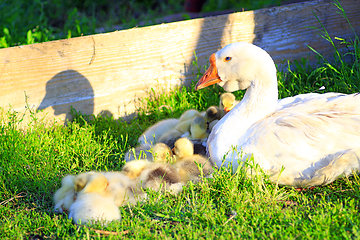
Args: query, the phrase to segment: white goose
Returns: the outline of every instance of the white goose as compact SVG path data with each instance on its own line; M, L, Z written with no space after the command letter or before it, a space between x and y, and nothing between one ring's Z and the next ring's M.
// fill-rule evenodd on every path
M274 62L267 52L256 46L248 43L239 42L230 44L217 52L211 55L209 68L198 82L195 90L217 83L229 92L246 89L245 95L241 102L236 106L215 125L207 141L207 149L213 163L218 166L231 164L235 170L240 163L247 160L253 154L254 162L270 175L272 181L285 185L299 187L305 187L328 184L343 174L349 175L354 170L358 171L360 167L360 94L349 95L338 93L317 94L313 93L298 95L294 97L278 100L278 94L276 70ZM280 172L283 166L285 171ZM240 152L244 153L241 158Z

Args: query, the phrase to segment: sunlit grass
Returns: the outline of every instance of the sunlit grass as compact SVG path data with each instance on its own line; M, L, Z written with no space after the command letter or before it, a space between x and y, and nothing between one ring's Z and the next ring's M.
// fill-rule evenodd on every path
M87 227L73 225L66 214L53 214L52 194L60 185L62 176L92 170L121 170L125 152L132 146L136 146L138 136L149 126L161 119L180 116L183 111L190 108L203 110L212 105L217 105L219 94L224 91L215 85L204 91L193 91L194 82L191 87L184 87L165 93L153 93L139 110L139 115L129 123L109 117L96 116L92 118L73 112L75 120L66 127L57 124L45 127L35 114L29 128L25 130L18 128L22 116L10 111L2 114L1 121L0 144L1 168L0 177L0 212L3 216L0 221L1 238L26 238L36 235L53 238L79 238L111 236L120 238L125 237L142 239L147 238L260 238L336 238L359 238L360 219L358 219L360 191L360 181L357 175L349 178L339 179L330 185L303 192L298 192L291 188L279 187L262 174L248 177L240 167L233 175L229 169L216 170L213 179L207 179L197 184L188 184L183 192L176 196L150 191L148 200L133 206L121 207L122 220L105 227L98 225ZM305 61L298 64L298 70L279 74L280 96L284 97L300 93L317 91L321 86L326 86L324 91L357 92L357 87L349 88L349 81L345 77L339 78L338 71L327 67L326 63L318 68L312 70ZM349 70L359 65L344 63ZM241 98L243 93L238 91L237 97ZM343 84L333 81L336 77Z
M282 239L332 239L336 238L353 239L360 238L360 220L359 216L360 202L360 180L358 175L340 179L326 186L300 192L292 188L278 186L270 182L268 176L262 174L258 166L250 163L244 166L260 173L253 176L246 175L245 169L239 168L234 174L230 169L224 168L215 171L212 179L206 179L197 184L188 184L180 194L175 196L158 192L148 192L148 199L133 206L120 207L122 220L112 223L105 227L98 224L88 227L75 225L68 219L66 214L53 214L52 195L60 185L60 181L63 176L91 170L121 170L125 152L137 143L137 138L149 126L161 119L180 116L182 112L190 108L204 110L211 105L218 105L219 96L223 91L219 86L213 86L201 91L193 91L195 82L189 87L177 88L170 92L158 93L153 91L138 109L138 116L129 123L112 117L96 116L91 117L83 115L73 110L74 120L66 126L55 124L48 126L34 111L30 114L31 122L26 129L19 128L24 116L13 111L0 111L0 224L0 239L18 239L34 237L71 239L98 238L109 236L113 238L159 239L196 239L200 238L219 239L265 238ZM359 75L360 69L359 38L351 40L338 40L349 46L349 51L345 53L334 51L339 60L331 63L319 56L321 63L315 68L310 67L306 60L299 61L285 72L278 72L279 94L281 98L301 93L333 91L347 93L359 92ZM243 92L238 91L236 95L238 99L242 98ZM346 56L351 56L351 61L342 61ZM334 38L327 41L339 41ZM323 85L326 90L319 90ZM203 69L199 70L198 77Z

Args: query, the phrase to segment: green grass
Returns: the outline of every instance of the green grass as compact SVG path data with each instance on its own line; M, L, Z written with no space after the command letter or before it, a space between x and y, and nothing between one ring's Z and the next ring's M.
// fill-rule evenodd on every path
M360 233L360 221L358 217L360 190L360 182L358 176L339 180L327 186L300 193L290 188L279 187L269 182L266 176L255 176L248 179L240 168L234 175L225 169L215 172L214 179L209 179L195 185L190 183L181 194L176 197L156 192L149 192L149 198L146 202L121 208L122 221L112 223L107 227L96 225L91 228L73 225L66 214L53 214L52 195L60 185L60 179L66 174L92 170L121 170L123 155L131 143L135 143L138 134L133 133L138 127L139 122L158 117L153 113L129 124L108 118L98 117L88 123L83 121L81 117L67 127L56 125L52 127L45 127L39 122L25 132L15 127L17 121L7 124L11 120L4 117L0 137L1 148L0 155L2 160L0 164L1 173L0 184L1 199L0 210L2 217L0 221L0 238L19 239L37 235L48 238L74 238L101 237L106 235L98 233L92 229L98 229L121 233L119 237L139 238L217 238L224 239L241 237L246 238L332 238L340 236L345 238L358 237ZM190 92L184 92L183 97L188 97ZM179 95L173 93L174 98Z
M129 123L110 117L95 116L91 117L83 115L73 110L74 121L65 126L56 123L46 127L44 119L39 119L34 111L31 115L32 121L26 130L18 128L22 120L22 115L13 111L0 111L0 215L0 239L58 238L63 239L108 238L165 239L216 239L268 238L273 239L360 239L360 180L358 175L337 180L331 184L311 190L299 192L292 188L280 187L270 182L267 177L260 174L252 177L246 177L242 168L232 175L228 169L215 170L214 179L207 179L197 184L188 184L178 197L150 191L148 201L120 208L122 219L105 227L98 224L89 227L73 225L66 214L53 214L52 195L60 185L60 181L63 176L91 170L121 170L125 152L132 146L136 146L138 136L149 126L161 119L172 117L179 117L184 110L191 108L203 110L212 105L217 105L219 96L223 91L219 86L211 86L205 90L194 91L194 82L190 88L182 87L166 93L152 93L139 108L139 116ZM333 91L347 93L358 92L360 87L360 69L359 38L344 43L351 46L346 54L352 56L350 63L343 61L344 55L334 50L337 61L330 63L320 57L318 68L311 68L305 60L295 63L297 71L278 72L279 92L281 98L301 93ZM240 100L244 93L239 91L235 93ZM259 171L258 166L247 166ZM326 90L317 90L324 85Z
M60 180L64 175L93 170L121 170L124 153L132 146L136 145L137 138L146 127L163 118L177 117L185 110L192 107L202 110L213 104L218 104L218 96L223 90L216 86L211 87L207 90L194 92L193 85L189 88L183 87L172 92L161 94L154 93L145 101L146 107L139 109L139 117L128 123L108 117L96 116L92 119L73 111L76 119L66 127L55 124L50 127L45 127L42 120L33 115L33 121L28 130L22 130L17 127L22 118L13 112L4 112L1 119L0 146L0 177L0 212L2 216L0 223L0 237L11 239L28 238L32 236L41 236L45 238L101 238L108 235L114 238L178 238L204 238L208 239L251 238L299 239L310 238L320 239L345 238L360 238L359 202L360 198L360 181L357 175L349 178L339 179L330 185L303 192L298 192L291 188L279 187L269 182L266 176L245 177L244 172L240 170L233 174L225 168L215 172L214 177L198 184L189 184L181 194L175 196L154 192L149 193L149 199L145 202L121 208L122 221L112 223L106 227L98 225L88 227L73 225L66 214L53 214L52 194L60 185ZM305 92L311 92L322 86L326 86L326 91L336 91L349 93L359 91L358 82L347 79L339 73L341 68L347 71L359 70L360 63L358 56L353 63L336 66L335 70L324 63L324 67L312 69L304 62L299 63L297 72L279 73L280 95L283 97ZM242 93L236 93L240 98Z

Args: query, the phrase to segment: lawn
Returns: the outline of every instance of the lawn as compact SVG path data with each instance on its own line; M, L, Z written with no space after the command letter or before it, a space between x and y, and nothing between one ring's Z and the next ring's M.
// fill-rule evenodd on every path
M214 170L213 179L207 179L197 184L188 184L178 196L162 193L149 191L147 201L119 208L123 219L103 227L100 223L90 226L81 226L73 224L66 214L54 214L53 209L52 195L60 186L61 178L68 174L73 174L93 170L103 171L120 170L124 163L124 155L131 147L136 145L138 136L149 126L162 119L180 116L182 112L190 108L204 110L211 105L217 105L223 89L217 86L212 86L200 91L194 91L194 83L189 87L177 88L168 93L153 92L138 109L138 116L129 123L112 117L96 116L90 117L73 110L74 121L65 126L56 123L50 126L44 124L44 120L39 118L33 110L30 116L32 120L27 129L19 128L23 116L13 111L0 111L0 195L0 238L5 239L105 238L168 239L198 238L215 239L264 238L281 239L355 239L360 238L360 220L359 216L360 202L360 180L357 174L351 177L339 179L329 185L305 190L300 192L292 188L278 186L270 182L257 166L247 166L259 171L258 175L249 177L240 169L234 173L227 169ZM292 64L297 69L278 73L279 99L301 93L333 91L347 93L360 92L360 67L359 38L347 40L351 61L344 63L344 53L338 53L334 48L335 62L329 63L319 55L319 65L315 68L310 67L306 59ZM9 45L13 45L24 40L19 39L10 43L6 40ZM240 100L244 93L240 91L235 93ZM44 6L49 2L33 1ZM326 34L326 30L322 29L324 36L332 43ZM9 1L3 4L13 4Z

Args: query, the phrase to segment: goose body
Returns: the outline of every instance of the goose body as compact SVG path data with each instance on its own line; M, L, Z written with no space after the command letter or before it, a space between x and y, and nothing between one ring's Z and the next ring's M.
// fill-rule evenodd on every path
M231 44L218 51L210 57L210 67L196 85L196 90L217 83L227 91L246 90L244 97L240 102L213 127L207 142L207 149L212 162L218 166L232 164L234 169L240 166L252 156L255 163L270 175L272 181L288 186L305 187L328 184L343 174L347 175L360 168L360 94L327 93L323 94L303 94L288 98L278 100L278 90L275 64L268 53L255 45L240 42ZM222 160L225 155L224 163Z

